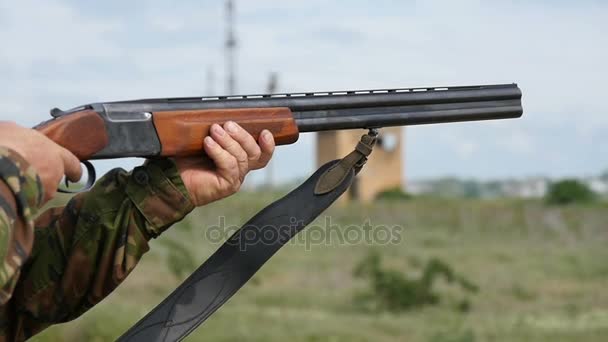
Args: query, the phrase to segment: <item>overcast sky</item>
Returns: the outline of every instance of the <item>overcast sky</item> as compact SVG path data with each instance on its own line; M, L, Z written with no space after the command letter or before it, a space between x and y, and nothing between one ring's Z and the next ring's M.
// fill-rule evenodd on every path
M238 68L238 93L264 92L269 72L279 72L280 91L328 90L505 83L518 82L524 93L524 117L519 120L412 127L406 130L406 177L416 179L450 175L483 179L543 175L555 177L594 174L608 168L608 106L606 102L608 71L608 5L599 1L405 1L237 0ZM47 119L49 107L67 108L90 102L149 97L191 96L225 92L222 42L224 38L223 1L135 1L107 0L103 2L0 0L0 118L30 126ZM303 136L297 145L279 149L274 172L281 181L311 173L314 166L314 136ZM207 69L214 69L215 85L207 84Z

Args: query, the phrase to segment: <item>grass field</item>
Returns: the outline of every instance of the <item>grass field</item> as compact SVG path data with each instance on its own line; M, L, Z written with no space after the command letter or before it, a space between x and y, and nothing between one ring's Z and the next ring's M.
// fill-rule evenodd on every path
M303 242L286 246L236 295L190 337L189 341L409 341L452 342L489 341L605 341L608 335L608 206L601 204L585 206L550 207L536 201L508 200L488 201L423 199L381 202L370 205L355 204L332 208L326 213L339 230L368 221L373 225L402 226L398 243L381 246L364 240L357 243L340 243L336 240L309 245ZM117 337L165 297L191 271L220 246L206 238L205 231L225 216L227 225L239 225L276 197L276 193L244 193L200 209L152 243L152 250L125 283L106 300L76 321L51 328L33 340L44 341L67 340L107 341ZM436 285L443 298L440 304L400 313L361 311L353 300L354 295L366 287L365 281L352 277L353 267L373 249L382 254L385 266L414 276L421 271L419 265L432 258L439 258L480 287L479 293L467 296L471 304L470 311L464 313L455 309L456 301L465 294L443 282ZM178 266L186 270L181 277L170 271L167 260L170 248L184 249ZM322 226L326 217L316 222ZM308 235L311 240L319 237Z

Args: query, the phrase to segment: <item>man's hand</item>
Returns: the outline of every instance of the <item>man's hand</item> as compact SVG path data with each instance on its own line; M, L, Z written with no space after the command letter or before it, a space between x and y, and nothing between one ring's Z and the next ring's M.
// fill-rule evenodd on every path
M36 171L41 180L44 190L45 196L44 201L48 201L55 193L59 183L64 174L66 175L69 180L75 182L80 179L82 172L78 158L69 151L51 140L44 135L35 130L19 126L12 122L0 122L0 146L11 149L16 152L28 162Z
M259 145L250 134L234 122L226 122L223 127L217 124L212 125L210 135L204 139L204 148L206 155L201 157L179 158L175 160L181 176L193 202L198 207L231 195L239 190L247 173L251 170L259 169L265 167L272 156L275 146L274 139L271 133L265 129L260 135Z

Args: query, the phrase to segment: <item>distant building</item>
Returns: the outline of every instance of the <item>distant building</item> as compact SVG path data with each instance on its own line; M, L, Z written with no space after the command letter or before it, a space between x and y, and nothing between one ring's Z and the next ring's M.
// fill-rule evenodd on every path
M593 177L585 180L585 182L589 187L594 192L599 194L606 195L608 194L608 184L607 180L602 177Z
M545 196L548 190L549 186L549 180L545 178L539 177L541 178L530 178L522 180L510 181L504 182L502 188L503 194L509 197L532 198L539 198Z
M441 178L432 180L418 181L413 181L408 183L408 192L414 194L428 194L445 197L489 198L506 197L531 198L539 198L545 196L548 190L550 182L547 178L538 177L519 180L498 180L483 182L470 179L466 180L455 178Z
M390 128L383 128L380 132L379 141L371 155L368 162L358 176L349 190L341 200L360 200L364 202L372 201L378 193L384 190L398 188L403 188L403 136L401 127L394 127ZM317 165L320 166L329 161L342 158L353 150L365 131L361 130L350 130L346 131L330 131L317 133Z

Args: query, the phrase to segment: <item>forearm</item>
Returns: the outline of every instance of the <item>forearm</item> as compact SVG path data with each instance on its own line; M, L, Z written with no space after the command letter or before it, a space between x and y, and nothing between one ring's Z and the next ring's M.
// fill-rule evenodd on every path
M121 283L134 268L144 253L148 251L148 239L157 236L173 223L183 218L193 207L177 171L170 161L157 161L136 169L131 173L116 169L108 173L88 192L75 196L65 208L50 209L36 221L35 240L31 257L23 269L14 294L13 304L15 308L14 327L19 327L15 333L17 339L26 338L54 323L64 322L76 318L103 299Z
M6 304L10 299L20 274L21 267L25 262L32 248L34 232L34 218L42 200L43 192L39 177L30 165L18 154L12 150L0 146L0 308Z

